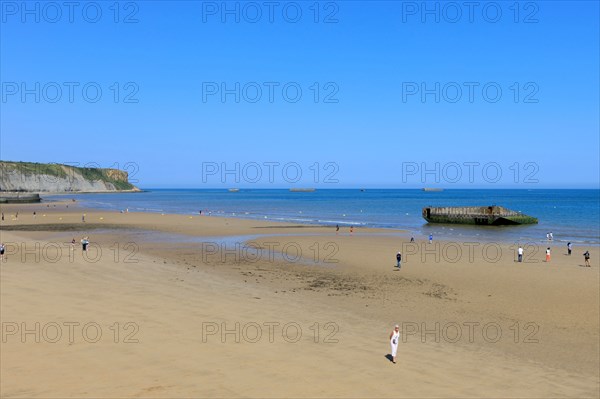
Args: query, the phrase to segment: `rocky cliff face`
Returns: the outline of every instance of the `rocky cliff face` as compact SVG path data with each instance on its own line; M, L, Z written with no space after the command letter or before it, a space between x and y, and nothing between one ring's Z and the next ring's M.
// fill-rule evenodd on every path
M128 173L124 171L116 169L102 169L106 174L109 178L119 181L123 182L128 183Z
M128 172L114 169L80 168L66 165L54 164L44 164L20 162L6 162L0 161L0 191L41 192L96 192L119 191L138 191L140 190L128 182Z

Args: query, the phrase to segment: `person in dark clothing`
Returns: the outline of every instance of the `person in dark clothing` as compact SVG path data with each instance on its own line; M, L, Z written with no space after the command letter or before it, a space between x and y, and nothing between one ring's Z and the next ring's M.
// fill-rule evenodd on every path
M589 251L587 251L582 255L584 255L585 265L587 267L591 267L590 262L590 256Z

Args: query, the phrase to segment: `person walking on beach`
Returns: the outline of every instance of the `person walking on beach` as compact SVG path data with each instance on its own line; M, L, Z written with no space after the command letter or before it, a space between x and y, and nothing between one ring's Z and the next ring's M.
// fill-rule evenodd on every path
M0 261L4 261L4 259L5 247L3 243L0 243Z
M390 337L391 351L392 361L395 365L396 363L396 359L398 346L399 336L400 335L399 330L399 326L395 324L394 330L391 332Z
M587 251L582 255L584 255L585 265L587 267L591 267L590 262L590 256L589 251Z
M415 241L414 237L411 237L410 242L412 243L416 242Z
M350 235L354 234L353 233L353 231L354 229L352 225L350 228Z
M431 233L429 236L429 243L431 244L433 241L433 236Z
M36 213L37 212L33 211L33 219L36 219Z
M76 241L74 237L71 242L71 251L74 251L75 249L75 247Z
M522 262L523 256L523 250L522 246L519 246L518 249L518 262Z
M402 257L401 252L398 252L396 256L397 264L396 268L397 267L399 270L401 267L401 263Z
M572 246L571 242L568 242L567 247L568 255L570 256L572 253Z
M85 216L87 215L83 214L82 215L82 222L85 223Z
M546 251L546 262L550 262L551 258L551 250L549 246Z
M4 214L2 211L1 216L1 220L4 221Z
M89 241L87 237L83 237L81 241L82 246L82 250L83 252L87 252L87 248L89 244Z
M339 224L337 224L336 227L336 235L338 235L339 229Z

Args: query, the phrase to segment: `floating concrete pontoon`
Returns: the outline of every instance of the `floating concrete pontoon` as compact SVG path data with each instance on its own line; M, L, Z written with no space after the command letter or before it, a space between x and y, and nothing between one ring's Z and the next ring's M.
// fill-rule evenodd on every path
M430 223L460 224L483 225L488 225L492 226L505 225L538 224L538 219L527 215L498 206L490 206L486 207L427 207L422 209L422 217Z

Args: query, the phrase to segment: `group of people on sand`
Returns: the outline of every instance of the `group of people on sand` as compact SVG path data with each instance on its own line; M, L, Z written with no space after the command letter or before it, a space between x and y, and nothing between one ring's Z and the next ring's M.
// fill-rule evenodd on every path
M523 261L524 249L520 244L517 250L517 262L521 263ZM398 270L401 268L402 256L401 252L399 250L396 255L396 267ZM590 255L588 250L583 254L584 258L586 267L590 267ZM551 248L547 246L545 261L550 263L551 259ZM568 241L567 247L568 255L572 255L572 243ZM428 240L430 244L433 240L433 236L429 235ZM414 242L414 237L411 237L411 242Z
M17 210L12 216L12 220L14 221L18 221L19 216L19 212ZM0 217L1 221L5 221L5 215L2 211ZM32 214L33 219L36 219L37 215L37 211L33 211ZM50 204L47 204L46 207L50 208ZM56 207L56 204L54 204L53 207ZM67 208L70 206L66 205L66 209ZM42 215L45 216L47 215Z
M397 355L398 345L400 337L399 325L397 323L391 332L389 337L391 349L391 359L390 359L393 364L396 364L396 359ZM591 267L590 262L590 254L588 250L583 254L585 262L585 267ZM400 250L396 255L396 266L399 270L401 268L402 256ZM523 250L522 246L519 246L517 251L518 255L518 262L523 262ZM551 256L551 249L548 247L546 251L546 262L550 262ZM571 255L572 251L572 245L570 241L567 245L568 255ZM415 240L412 238L411 242Z
M354 230L354 226L350 226L350 231L349 229L350 235L353 235ZM340 230L339 224L337 224L336 227L336 235L338 235Z
M517 262L521 263L523 260L524 251L522 246L520 244L517 250ZM587 250L583 254L586 267L591 267L590 262L590 254ZM545 254L545 262L551 262L551 248L547 247ZM573 247L571 242L567 242L567 256L571 256Z
M88 236L84 236L80 241L82 247L82 251L85 252L87 252L88 247L90 243L89 238ZM71 242L71 251L74 251L75 249L76 241L74 237Z
M80 242L82 246L82 251L86 253L90 242L88 236L84 236L80 241ZM0 262L4 261L6 260L5 253L6 248L4 243L0 243ZM74 251L76 242L75 238L73 238L71 242L71 251Z

